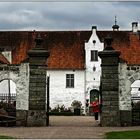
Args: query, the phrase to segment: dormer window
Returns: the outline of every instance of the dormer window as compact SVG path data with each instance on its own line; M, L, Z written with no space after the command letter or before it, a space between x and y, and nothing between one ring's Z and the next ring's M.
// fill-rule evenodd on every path
M96 50L91 50L91 61L98 61L98 51Z

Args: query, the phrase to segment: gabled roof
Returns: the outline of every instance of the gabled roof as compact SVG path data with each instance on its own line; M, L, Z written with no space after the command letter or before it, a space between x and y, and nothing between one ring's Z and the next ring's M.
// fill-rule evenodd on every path
M45 49L49 51L50 51L50 57L49 57L47 62L48 66L48 68L53 69L84 69L85 62L84 53L84 40L87 40L90 34L87 37L83 32L77 31L70 31L66 32L60 31L62 32L40 32L40 33L44 40L43 44L42 44ZM34 47L35 43L34 41L35 37L33 32L28 32L28 36L31 38L26 41L27 40L23 40L20 44L20 46L14 47L16 48L12 51L13 53L13 62L14 64L18 64L26 58L27 58L27 51L33 47ZM30 43L31 46L29 46L29 41ZM24 44L24 48L23 46Z
M53 69L84 69L85 63L85 55L84 46L86 40L86 43L89 39L92 33L91 31L42 31L40 33L44 40L43 45L45 49L50 51L50 57L49 57L47 62L48 64L48 68ZM130 31L97 31L97 34L101 42L103 42L105 37L109 35L109 36L113 37L113 41L114 40L112 45L114 49L122 51L121 52L121 56L120 56L123 60L127 61L128 64L133 65L140 65L140 42L139 37L140 39L140 33L136 34L132 34L132 32ZM5 47L9 50L12 50L12 63L15 64L19 64L27 58L28 58L27 52L29 50L35 46L35 41L34 43L35 36L34 32L26 31L11 31L7 32L1 31L0 34L0 46Z
M0 64L10 64L10 62L5 58L3 54L0 53Z

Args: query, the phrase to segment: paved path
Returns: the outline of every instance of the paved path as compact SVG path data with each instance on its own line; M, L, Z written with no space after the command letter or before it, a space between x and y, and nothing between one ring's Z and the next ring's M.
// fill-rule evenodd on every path
M61 116L55 117L57 116L51 116L50 119L50 126L48 127L0 127L0 135L7 135L12 136L16 138L20 138L25 139L29 138L36 139L57 139L55 138L64 139L89 139L104 138L105 131L106 132L112 131L129 130L140 130L140 126L136 127L97 127L92 116L69 116Z

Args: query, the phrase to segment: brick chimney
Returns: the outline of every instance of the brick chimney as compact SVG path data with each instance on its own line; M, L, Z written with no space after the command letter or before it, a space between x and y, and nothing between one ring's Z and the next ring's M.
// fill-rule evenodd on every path
M92 34L96 34L97 28L97 26L92 26Z
M138 22L132 22L132 31L133 33L137 33L138 31Z

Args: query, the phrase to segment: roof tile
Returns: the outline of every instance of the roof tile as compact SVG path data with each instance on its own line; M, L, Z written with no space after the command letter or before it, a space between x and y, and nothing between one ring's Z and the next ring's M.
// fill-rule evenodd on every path
M90 31L42 31L40 33L44 40L43 45L45 49L50 51L50 57L49 57L47 62L49 68L58 69L62 68L65 69L84 69L85 61L84 43L89 40L90 37L92 32ZM113 38L113 43L112 45L114 49L121 51L121 56L120 56L123 60L127 61L128 64L133 65L140 65L140 38L139 34L134 34L133 35L131 31L97 31L97 35L99 36L99 40L103 42L105 37L109 35ZM18 64L25 60L28 56L27 55L28 50L29 50L35 46L35 41L34 43L35 36L34 32L22 31L10 31L8 32L0 32L0 43L2 47L9 50L11 49L12 51L12 63L14 64Z

